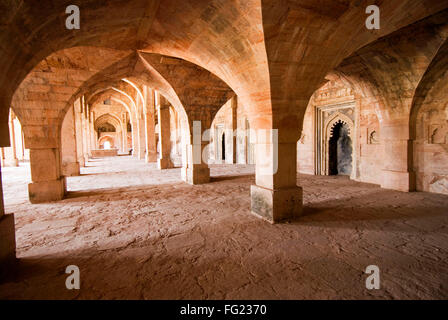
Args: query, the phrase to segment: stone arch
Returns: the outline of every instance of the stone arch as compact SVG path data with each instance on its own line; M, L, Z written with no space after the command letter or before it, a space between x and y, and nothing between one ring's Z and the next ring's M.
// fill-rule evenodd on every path
M109 113L102 115L96 119L95 120L94 126L95 130L99 130L97 129L102 125L106 123L109 123L115 127L116 132L122 131L121 130L121 123L119 119L116 116Z
M411 170L415 176L415 190L420 191L448 194L448 89L447 78L448 80L448 41L445 41L443 45L439 48L438 52L425 73L416 90L413 98L409 121L409 133L413 152L411 160L412 162Z
M122 135L122 124L119 118L112 114L108 113L102 115L96 119L95 118L94 126L96 138L96 148L100 148L101 144L104 137L111 137L113 142L113 148L122 149L125 142L124 138ZM111 135L111 132L108 131L104 133L98 131L104 124L109 124L114 127L115 131L114 132L114 136Z
M116 137L114 137L111 135L108 134L103 136L98 139L98 146L100 149L104 149L100 147L107 141L112 141L111 148L117 148L116 139Z
M327 75L327 79L337 79L353 90L355 97L357 98L365 99L372 105L379 122L381 123L383 120L388 118L387 107L384 95L380 87L367 68L358 61L349 61L357 66L355 73L352 69L345 70L345 66L340 66Z

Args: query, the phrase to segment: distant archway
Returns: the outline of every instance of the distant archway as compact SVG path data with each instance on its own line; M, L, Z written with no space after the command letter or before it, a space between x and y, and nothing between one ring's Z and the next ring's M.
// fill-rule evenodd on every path
M99 148L100 149L108 150L110 149L114 149L116 146L114 137L110 135L105 135L100 138L98 142Z

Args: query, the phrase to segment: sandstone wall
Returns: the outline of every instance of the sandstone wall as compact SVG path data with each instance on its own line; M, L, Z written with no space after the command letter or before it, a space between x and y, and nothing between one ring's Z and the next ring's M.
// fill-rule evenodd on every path
M380 180L382 167L382 147L380 137L379 122L374 107L374 101L359 94L349 86L341 81L337 80L332 80L315 92L309 104L305 114L302 134L297 144L297 171L304 174L317 174L317 169L316 165L317 157L317 135L316 131L320 130L320 126L317 122L317 109L323 107L351 104L353 104L354 113L353 117L355 125L353 135L353 150L354 154L353 173L352 178L358 181L370 183L380 184Z

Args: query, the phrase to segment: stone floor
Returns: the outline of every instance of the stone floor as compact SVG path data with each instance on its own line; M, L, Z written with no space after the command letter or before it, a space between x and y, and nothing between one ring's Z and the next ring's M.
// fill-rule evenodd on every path
M250 214L250 185L254 183L254 168L250 166L214 166L211 170L213 180L211 184L192 186L180 182L180 169L158 171L155 167L129 157L119 157L108 159L94 159L82 171L82 176L68 179L69 197L62 201L48 204L32 205L27 202L27 184L30 176L29 167L24 164L19 168L4 168L3 175L6 211L15 213L18 263L14 277L0 285L0 298L63 299L357 299L448 299L448 197L429 193L403 193L383 190L376 186L351 181L343 177L329 177L299 176L298 183L304 187L305 216L295 222L271 225ZM68 291L65 287L65 267L72 264L77 265L81 273L81 290ZM370 291L365 288L365 267L376 264L381 270L381 289Z

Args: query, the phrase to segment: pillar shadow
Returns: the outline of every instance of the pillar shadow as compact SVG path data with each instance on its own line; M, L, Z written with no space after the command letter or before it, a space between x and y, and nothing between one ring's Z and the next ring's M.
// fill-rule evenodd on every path
M88 201L94 201L107 202L116 196L121 196L125 193L127 197L135 199L147 200L152 194L156 194L160 193L158 190L159 188L178 184L182 184L182 182L174 182L176 183L155 184L147 185L129 186L110 188L102 188L86 190L76 191L68 191L65 196L63 201L68 201L72 202L81 201L79 202Z
M226 176L228 175L216 176L210 177L210 182L212 183L226 181L237 180L247 178L255 178L255 176L254 174L251 174L247 175L240 175Z
M303 225L325 227L335 227L359 229L384 228L393 228L398 230L402 230L399 225L394 223L404 222L415 219L426 219L430 217L438 217L446 214L446 207L442 204L430 206L427 204L422 204L418 206L407 206L405 202L406 197L411 197L417 195L415 194L397 192L397 194L402 196L399 202L395 202L390 199L384 201L374 200L383 198L386 192L393 192L395 191L376 190L359 196L355 195L339 198L334 200L316 201L312 203L305 203L302 215L290 223L297 225ZM383 222L388 221L387 227ZM379 222L371 224L368 222Z

